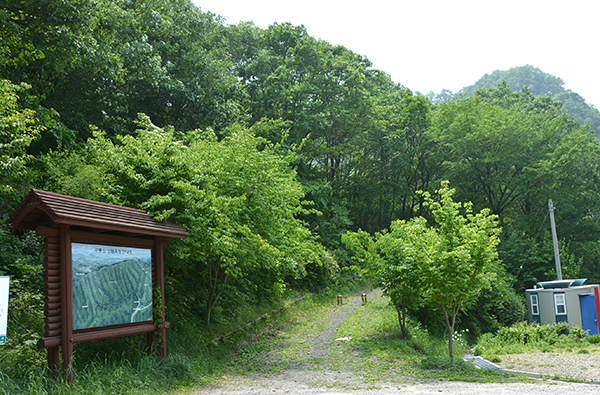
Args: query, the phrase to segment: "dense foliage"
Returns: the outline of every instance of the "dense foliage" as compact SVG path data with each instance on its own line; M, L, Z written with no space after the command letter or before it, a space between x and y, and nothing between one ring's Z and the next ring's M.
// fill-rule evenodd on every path
M453 358L453 339L458 313L473 304L482 290L489 289L498 271L498 263L496 247L499 241L496 215L490 215L489 208L473 215L471 204L455 202L452 197L455 192L445 180L435 199L424 191L425 204L431 211L435 226L428 226L424 217L416 217L408 221L394 221L389 233L378 234L375 241L371 241L364 232L347 233L343 239L356 253L362 265L358 266L359 271L371 278L390 298L397 311L402 334L406 337L406 321L407 309L437 307L441 309L448 335L449 357Z
M101 131L87 141L86 157L75 165L95 171L96 189L90 198L141 208L161 220L172 219L183 226L190 234L184 241L173 241L169 249L168 272L173 295L174 313L204 316L210 323L211 313L226 288L251 301L280 294L287 279L299 279L311 272L322 270L323 276L317 281L325 281L335 274L336 266L322 247L312 239L309 231L295 216L300 212L306 212L301 203L303 192L289 163L292 153L284 156L277 153L278 147L268 144L264 139L253 136L252 132L236 125L227 129L228 137L219 142L212 131L187 133L182 140L177 139L174 131L159 129L143 115L135 135L118 136L114 143ZM94 179L84 170L85 181L78 172L70 176L59 170L53 170L57 177L56 188L63 192L78 195L87 188L79 188ZM73 159L69 157L60 162L52 156L46 158L52 166L71 167Z
M475 213L488 208L503 229L497 249L502 266L495 273L502 281L477 296L486 309L467 310L459 325L489 332L521 316L511 287L521 292L534 275L540 281L555 278L549 223L545 222L548 198L555 202L561 255L566 275L600 281L600 145L594 137L594 111L588 111L574 92L561 90L563 81L529 68L516 70L523 75L499 75L459 97L447 92L433 101L396 83L383 71L374 69L366 57L310 36L304 27L283 23L262 29L250 23L226 26L219 18L194 6L190 0L62 0L24 1L0 0L0 274L12 275L12 304L27 296L41 301L41 242L34 234L9 229L6 221L31 187L144 209L160 219L173 219L185 227L191 236L167 248L167 314L173 320L205 326L239 316L246 306L277 298L289 286L314 290L335 281L338 268L350 265L353 252L341 242L343 233L362 231L364 242L385 229L415 249L410 233L397 224L417 224L413 218L434 219L426 207L426 193L440 189L442 180L449 180L459 201L472 202ZM442 311L423 309L390 290L388 294L426 325L441 325ZM382 244L391 236L380 237L382 255L391 255L398 246ZM567 99L583 105L580 116L567 106ZM397 277L412 273L409 267L388 273ZM500 304L493 294L509 295Z

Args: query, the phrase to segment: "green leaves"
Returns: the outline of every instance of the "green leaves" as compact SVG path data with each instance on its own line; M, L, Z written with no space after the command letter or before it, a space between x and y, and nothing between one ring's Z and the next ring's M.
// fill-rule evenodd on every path
M90 124L99 127L110 135L129 133L135 128L133 122L138 113L147 113L159 126L173 125L180 130L189 130L200 127L226 127L238 116L244 97L240 84L232 73L225 41L225 26L213 15L202 11L189 1L161 1L151 0L134 2L105 0L49 0L42 2L15 1L7 3L0 12L0 73L14 81L24 81L33 86L32 93L38 97L40 106L56 110L66 127L77 132L79 143L91 135ZM61 129L56 126L48 134L58 134ZM48 146L54 148L61 143L49 141Z
M450 338L453 334L456 317L460 310L474 302L481 291L489 287L499 268L496 249L499 242L497 223L497 216L493 215L486 209L476 214L472 214L471 204L456 202L452 199L455 191L449 188L449 183L444 181L434 200L428 192L422 192L426 206L431 210L436 226L429 226L424 218L419 217L406 221L394 221L388 233L378 234L372 241L365 232L349 233L344 238L345 243L352 249L363 264L361 272L375 280L375 286L381 287L397 308L402 332L406 335L405 324L406 308L415 309L430 306L441 306ZM452 343L450 339L450 356L452 356Z
M524 287L523 279L529 281L532 277L551 279L547 275L553 264L543 258L544 250L538 251L529 259L523 272L519 269L524 262L522 250L531 249L533 243L543 244L542 240L532 240L539 232L549 198L561 202L562 208L558 222L562 228L561 237L573 242L563 253L585 256L588 263L581 266L586 276L593 276L598 261L596 249L592 246L591 232L598 232L598 222L594 220L599 194L597 178L599 166L600 145L595 136L566 115L560 103L548 97L536 97L527 90L512 93L508 84L504 83L495 88L477 91L475 96L441 103L433 110L430 136L438 142L446 170L444 174L456 188L458 198L472 201L475 208L489 207L492 213L497 214L505 229L503 243L499 247L503 260L513 275L519 274L518 288ZM549 227L544 227L542 238L549 238ZM522 241L524 246L518 247L512 240Z
M186 240L173 242L172 258L169 263L172 279L177 281L178 293L192 294L197 303L207 306L207 319L222 294L235 284L236 292L260 295L275 295L281 292L284 279L304 277L307 267L326 265L332 268L325 250L313 240L309 231L295 216L304 210L302 206L303 192L288 161L293 157L280 156L278 148L253 135L245 128L235 125L227 130L227 138L217 141L213 133L192 132L179 141L174 130L157 128L146 116L139 116L137 136L118 136L115 144L100 132L88 142L88 161L100 169L107 187L103 192L105 200L141 207L160 220L173 220L185 227L189 234ZM194 275L195 285L185 280Z
M11 192L14 188L10 185L16 178L25 174L25 163L30 157L26 152L26 148L36 139L43 128L35 117L35 112L29 109L22 109L18 103L18 92L31 88L26 84L15 85L6 80L0 80L0 192Z
M444 182L438 192L440 200L433 200L427 193L425 197L426 203L430 208L437 224L436 231L438 238L435 249L435 255L430 266L426 270L430 271L427 275L432 301L447 305L456 304L466 307L475 300L475 296L484 288L489 287L489 282L493 276L494 266L498 264L496 248L499 242L499 235L500 231L497 227L497 216L490 214L490 210L485 209L475 215L471 214L471 204L454 202L452 198L454 190L448 188L448 183Z

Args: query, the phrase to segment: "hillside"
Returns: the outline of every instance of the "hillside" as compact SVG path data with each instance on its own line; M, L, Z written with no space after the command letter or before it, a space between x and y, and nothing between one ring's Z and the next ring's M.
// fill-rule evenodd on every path
M515 67L508 70L497 70L480 78L475 84L465 87L458 92L454 93L447 91L443 91L437 94L429 94L428 96L432 102L438 102L463 95L471 96L479 89L488 89L493 88L505 80L508 83L513 91L518 91L525 87L536 96L550 95L554 99L561 102L569 115L575 118L583 125L590 125L591 130L596 131L597 135L600 130L600 111L592 105L586 103L585 99L577 93L565 88L565 82L560 78L544 72L538 68L528 65L519 67Z

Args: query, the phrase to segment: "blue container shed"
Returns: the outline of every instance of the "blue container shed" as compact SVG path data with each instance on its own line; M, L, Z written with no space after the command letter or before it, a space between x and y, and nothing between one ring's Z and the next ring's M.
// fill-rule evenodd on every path
M526 290L528 321L540 324L550 324L562 322L568 322L571 328L578 326L587 331L589 335L600 334L598 319L600 315L600 285L583 285L586 279L578 279L576 280L561 280L536 283L532 289Z

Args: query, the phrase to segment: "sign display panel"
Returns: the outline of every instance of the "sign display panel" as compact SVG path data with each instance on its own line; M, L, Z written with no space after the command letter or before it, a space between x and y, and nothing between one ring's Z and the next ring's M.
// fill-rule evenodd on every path
M79 243L71 243L72 249L72 284L73 306L73 329L76 330L149 321L153 320L152 307L152 260L151 249Z
M0 276L0 345L4 345L6 343L7 329L8 308L9 292L9 276Z

